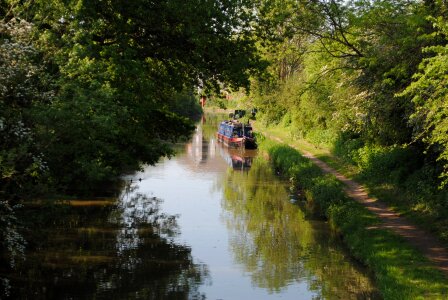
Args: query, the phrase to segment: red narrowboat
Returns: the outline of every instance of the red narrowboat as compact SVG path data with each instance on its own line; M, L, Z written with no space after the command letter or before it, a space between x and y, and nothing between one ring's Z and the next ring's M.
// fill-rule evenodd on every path
M256 140L254 134L253 134L251 125L242 123L236 120L230 120L228 121L224 121L220 123L217 134L217 138L218 142L221 142L228 147L237 148L256 149L257 147Z

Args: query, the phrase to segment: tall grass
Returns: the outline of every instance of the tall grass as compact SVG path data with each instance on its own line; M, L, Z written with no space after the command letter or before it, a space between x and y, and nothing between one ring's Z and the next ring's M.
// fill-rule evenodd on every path
M261 148L267 151L274 168L283 175L289 177L292 182L303 190L307 201L316 203L322 214L328 218L329 222L343 237L353 255L371 269L374 273L380 292L385 299L448 299L448 282L445 276L431 265L423 256L398 236L388 231L375 227L379 223L379 219L362 206L345 195L342 184L332 175L322 173L320 169L294 149L265 139L262 143Z

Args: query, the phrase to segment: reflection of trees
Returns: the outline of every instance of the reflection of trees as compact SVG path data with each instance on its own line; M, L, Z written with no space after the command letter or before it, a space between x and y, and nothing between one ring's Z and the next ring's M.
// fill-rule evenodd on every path
M271 292L278 291L294 282L307 281L310 289L325 298L352 299L371 297L375 295L369 279L358 271L352 264L348 262L340 248L332 240L327 231L306 220L303 212L295 205L287 201L289 196L284 185L278 182L266 163L257 158L248 173L235 172L230 169L224 181L225 208L228 212L226 219L228 226L234 233L230 243L236 259L240 263L250 272L254 283L260 287L268 288Z
M224 120L228 119L228 115L224 114L207 114L206 117L206 122L201 124L201 125L203 132L204 137L208 138L216 136L216 134L218 127L219 123Z
M150 197L136 192L136 186L132 187L128 185L121 197L117 208L109 218L110 223L121 224L121 228L118 232L117 239L117 251L120 256L127 250L132 250L138 248L142 242L139 231L145 227L155 233L162 236L171 237L178 233L178 228L175 216L166 215L160 211L160 206L161 200L155 197Z
M123 299L202 299L203 295L199 293L198 288L207 274L206 266L197 265L192 262L191 249L187 246L175 244L172 238L178 231L176 217L164 214L160 210L160 199L145 196L132 189L127 189L128 193L124 193L116 205L88 205L77 207L70 207L59 221L52 219L53 226L40 228L29 237L30 243L29 255L16 274L10 274L12 286L12 297L21 298L46 299L64 299L73 298L89 299L100 298Z
M14 269L18 260L22 260L24 258L25 242L18 229L18 223L14 209L14 207L10 205L8 201L0 201L0 270L7 270ZM9 295L9 288L10 290L9 280L0 275L0 295Z

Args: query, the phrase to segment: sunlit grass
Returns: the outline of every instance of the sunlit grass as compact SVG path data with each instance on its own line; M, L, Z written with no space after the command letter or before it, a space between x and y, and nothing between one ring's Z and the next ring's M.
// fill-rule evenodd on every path
M280 173L294 179L296 184L303 189L308 201L316 202L336 230L340 232L353 255L367 266L374 272L379 290L385 299L448 299L448 279L438 270L420 253L400 237L385 229L378 229L379 219L362 206L353 200L348 198L343 192L343 186L334 176L322 173L319 168L311 163L296 150L290 147L266 140L261 147L269 153L273 165Z
M407 181L399 180L391 181L387 176L392 176L397 172L402 172L401 166L397 166L394 170L390 170L386 172L379 170L364 170L359 166L335 155L329 145L324 145L316 146L302 138L296 136L292 137L291 132L291 128L278 125L274 126L264 126L258 122L256 129L266 135L280 138L285 143L303 152L308 152L324 162L348 178L357 181L363 185L370 196L377 198L418 226L438 236L438 238L448 246L448 226L446 209L443 205L447 196L441 191L434 191L434 185L427 176L419 179L408 178ZM385 155L386 164L395 158ZM405 176L411 175L405 171ZM432 187L433 191L427 191ZM381 162L375 163L381 165Z

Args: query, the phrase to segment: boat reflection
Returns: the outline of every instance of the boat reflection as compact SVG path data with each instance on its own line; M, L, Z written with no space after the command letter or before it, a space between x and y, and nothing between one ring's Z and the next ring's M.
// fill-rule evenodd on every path
M186 159L178 158L180 162L190 165L191 170L199 167L204 171L215 171L221 168L221 163L219 162L223 159L227 165L231 166L235 170L239 170L243 171L251 168L252 163L258 152L257 150L253 150L241 148L228 148L216 142L216 138L213 131L214 127L210 130L209 126L201 125L203 126L198 126L192 138L191 142L185 145Z
M257 150L232 149L219 146L220 154L228 164L235 170L242 170L240 171L248 170L251 168L253 160L257 155Z

